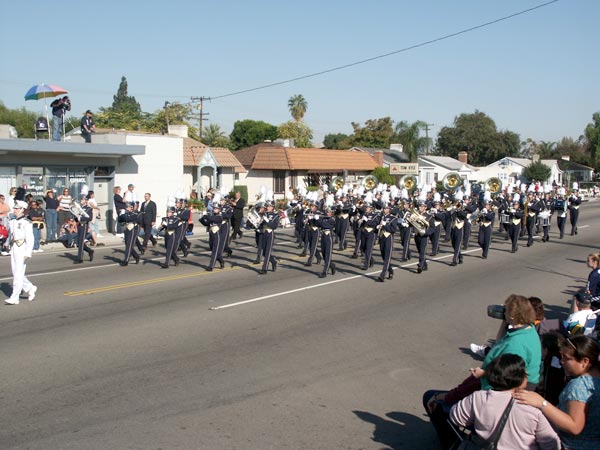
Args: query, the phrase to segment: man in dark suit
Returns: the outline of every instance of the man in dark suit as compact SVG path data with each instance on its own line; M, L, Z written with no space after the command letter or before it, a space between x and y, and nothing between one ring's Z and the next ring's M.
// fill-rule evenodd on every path
M143 228L144 232L144 236L143 241L141 252L143 254L147 248L148 240L152 242L154 248L158 242L152 234L152 229L155 224L156 220L157 212L157 208L155 202L151 200L151 193L145 193L144 197L145 201L142 203L140 211L141 217L141 224Z
M231 240L235 240L239 237L241 238L243 234L241 230L241 225L242 225L244 209L246 205L246 201L241 197L241 192L236 190L235 194L235 198L231 202L233 209L233 213L231 221L233 231L231 235Z

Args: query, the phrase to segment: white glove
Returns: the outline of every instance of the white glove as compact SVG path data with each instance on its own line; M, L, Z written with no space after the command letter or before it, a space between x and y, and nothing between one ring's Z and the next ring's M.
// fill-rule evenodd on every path
M317 214L314 216L315 221L316 220L318 220L320 216Z

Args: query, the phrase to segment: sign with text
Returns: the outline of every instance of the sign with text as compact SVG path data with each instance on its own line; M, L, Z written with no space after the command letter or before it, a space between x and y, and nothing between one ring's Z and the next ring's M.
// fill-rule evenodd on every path
M392 175L419 175L419 170L418 163L394 163L389 166L391 176Z

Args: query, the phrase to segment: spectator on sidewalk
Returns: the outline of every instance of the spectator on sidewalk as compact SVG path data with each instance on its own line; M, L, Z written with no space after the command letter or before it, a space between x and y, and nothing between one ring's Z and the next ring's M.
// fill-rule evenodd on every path
M41 235L43 227L44 229L45 219L44 211L35 200L29 203L29 210L27 216L32 223L33 227L33 234L34 238L33 251L35 253L44 252L40 247Z
M46 226L46 241L49 242L55 241L57 238L58 210L60 203L55 197L54 192L51 188L46 192L46 196L43 197L46 206L45 210Z

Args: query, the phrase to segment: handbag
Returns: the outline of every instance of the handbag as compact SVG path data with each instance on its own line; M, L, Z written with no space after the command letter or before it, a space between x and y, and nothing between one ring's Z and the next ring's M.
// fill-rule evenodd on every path
M494 450L497 448L497 444L504 428L511 410L514 403L514 398L512 398L505 409L492 435L487 439L483 439L474 432L469 437L462 441L457 450Z

